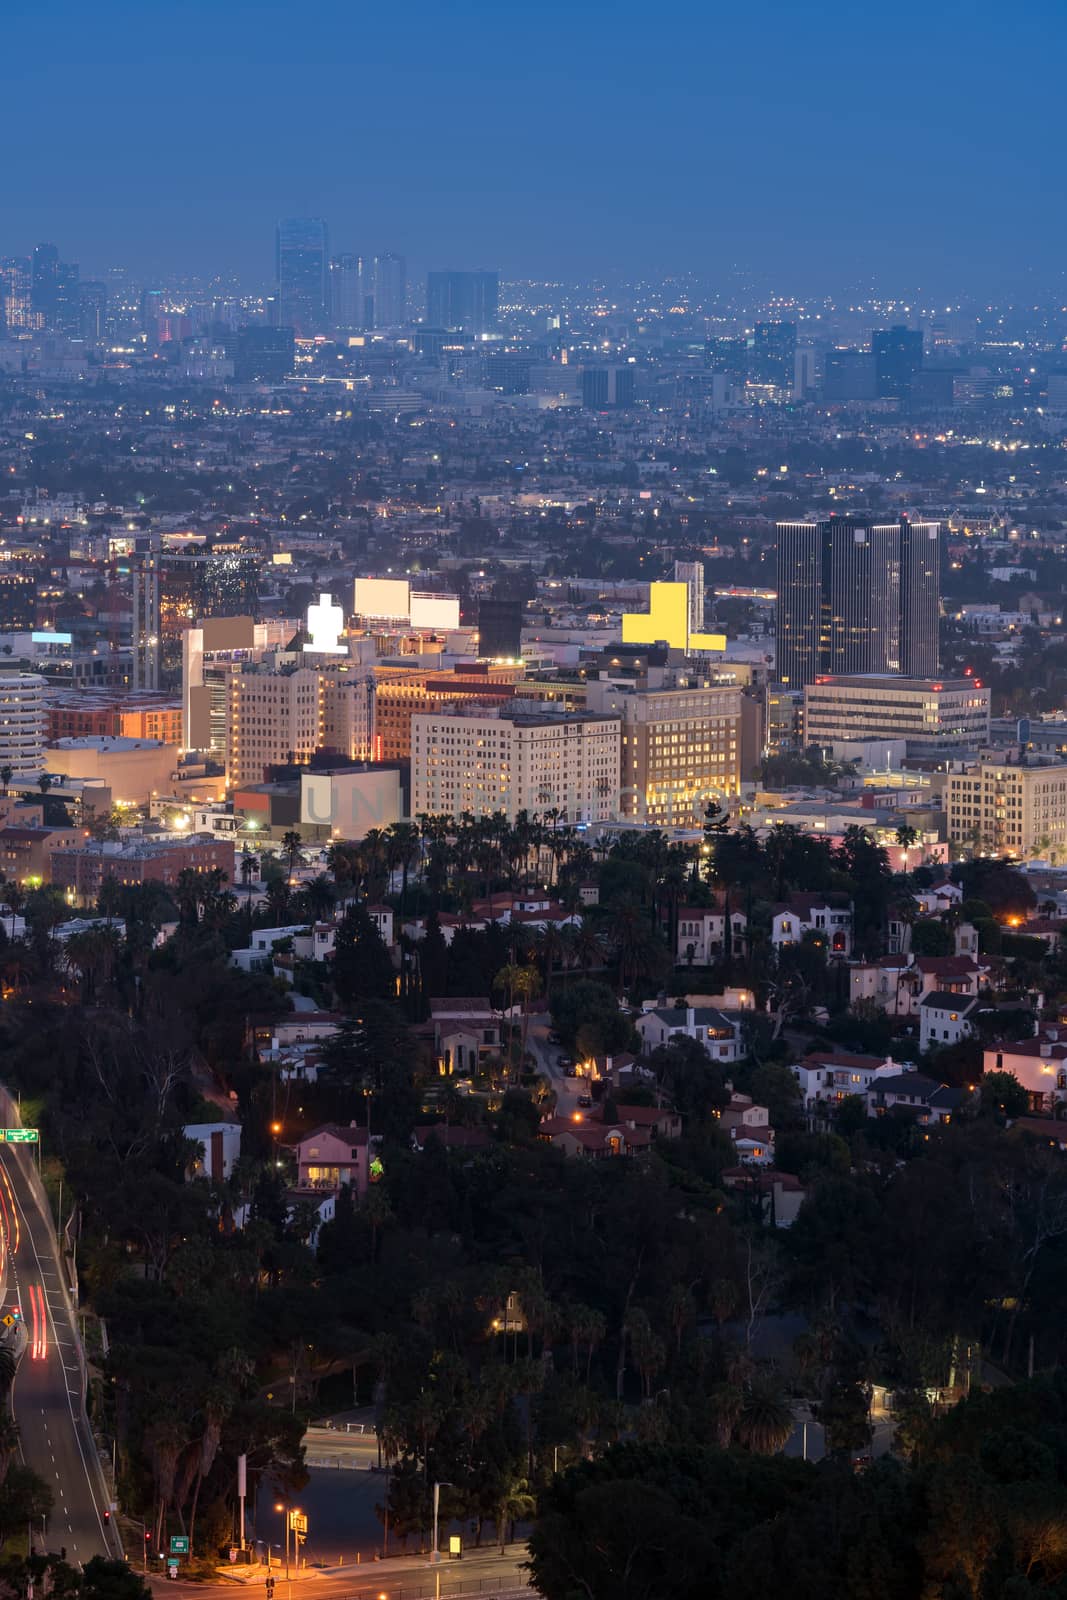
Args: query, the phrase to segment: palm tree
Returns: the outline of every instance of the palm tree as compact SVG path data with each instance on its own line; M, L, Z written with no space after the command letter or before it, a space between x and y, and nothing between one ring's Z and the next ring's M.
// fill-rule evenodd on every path
M407 822L397 822L388 829L386 835L386 855L390 868L400 867L402 876L401 881L400 912L402 922L405 914L409 869L419 857L421 848L419 829L415 824Z
M607 1322L603 1314L597 1309L582 1305L576 1305L569 1310L567 1318L571 1336L575 1376L578 1372L578 1360L581 1350L585 1351L585 1385L589 1386L592 1361L596 1350L606 1336Z
M550 921L546 923L535 943L536 954L541 963L544 976L544 987L546 996L550 996L553 969L564 957L566 948L560 929L556 923Z
M744 1386L741 1406L735 1425L735 1433L739 1444L750 1452L763 1455L774 1455L783 1449L794 1428L794 1416L782 1393L765 1381L755 1380Z
M302 846L302 839L300 833L295 830L290 830L284 833L281 843L288 859L287 880L291 882L296 862Z
M526 1520L532 1517L536 1509L536 1497L531 1494L528 1480L524 1478L515 1478L509 1484L501 1496L496 1509L495 1518L501 1553L508 1541L506 1537L508 1530L514 1538L514 1525L517 1520Z
M506 991L509 1011L513 1008L515 1001L521 999L523 1006L519 1069L520 1073L525 1062L529 1021L529 1000L539 991L540 976L535 967L511 963L498 971L493 985L494 989ZM509 1058L513 1055L509 1049Z
M315 920L323 920L333 909L336 903L336 891L329 878L320 873L306 885L305 892L309 907Z
M573 943L574 955L584 975L592 968L602 966L604 959L604 952L600 937L593 923L588 918L584 918L573 932Z
M252 881L259 869L259 860L245 845L241 852L239 869L241 880L246 892L246 910L250 938L252 918L251 903Z
M0 770L0 783L2 783L4 796L8 796L10 783L14 773L13 767L9 764L5 764Z

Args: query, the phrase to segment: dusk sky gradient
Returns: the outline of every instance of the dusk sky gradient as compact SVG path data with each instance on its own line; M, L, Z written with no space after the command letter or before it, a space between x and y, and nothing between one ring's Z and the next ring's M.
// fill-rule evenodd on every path
M401 250L416 270L433 265L498 266L505 275L575 276L596 271L692 271L713 284L737 268L776 292L834 290L873 280L885 290L921 287L946 297L1041 294L1061 283L1067 242L1061 171L1065 24L1062 0L1027 0L1014 6L905 1L890 7L755 0L737 6L592 0L454 0L365 5L337 0L140 0L5 0L2 77L8 137L0 204L0 254L26 253L37 240L51 240L88 275L120 262L138 272L238 270L252 286L270 282L275 219L301 213L326 217L334 250Z

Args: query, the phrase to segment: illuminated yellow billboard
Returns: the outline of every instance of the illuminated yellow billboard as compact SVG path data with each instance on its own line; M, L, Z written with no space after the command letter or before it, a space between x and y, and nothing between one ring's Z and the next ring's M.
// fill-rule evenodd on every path
M689 588L685 582L652 582L649 586L649 611L645 613L624 613L622 617L622 643L648 645L663 641L671 648L688 653L724 651L727 644L726 635L691 632L689 628Z

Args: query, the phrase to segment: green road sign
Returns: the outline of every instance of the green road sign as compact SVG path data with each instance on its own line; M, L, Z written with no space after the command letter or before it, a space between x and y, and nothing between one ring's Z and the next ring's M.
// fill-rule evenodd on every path
M188 1536L171 1536L170 1541L170 1551L172 1555L185 1554L189 1553L189 1540Z
M6 1142L15 1143L35 1144L39 1142L39 1131L35 1128L9 1128L0 1130L0 1135Z

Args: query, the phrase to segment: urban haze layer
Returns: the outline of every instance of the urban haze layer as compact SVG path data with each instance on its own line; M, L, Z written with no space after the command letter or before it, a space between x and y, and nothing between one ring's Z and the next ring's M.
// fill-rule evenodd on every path
M436 1600L764 1600L765 1596L980 1600L1067 1595L1067 309L1056 299L945 303L917 290L789 298L735 272L519 278L485 265L411 267L401 251L300 215L281 219L254 280L79 267L70 241L25 243L0 260L0 1576L5 1594L139 1600L169 1582L191 1597L237 1580L268 1600Z

